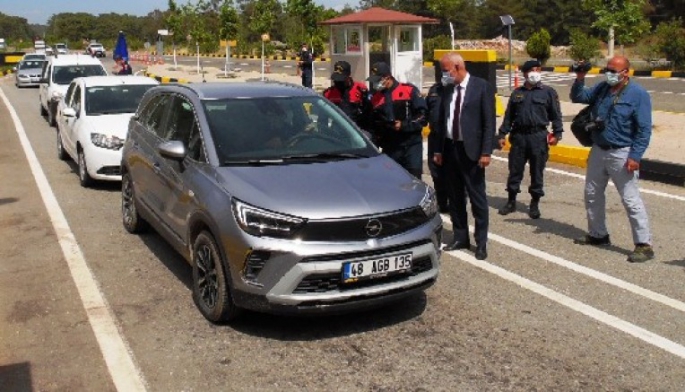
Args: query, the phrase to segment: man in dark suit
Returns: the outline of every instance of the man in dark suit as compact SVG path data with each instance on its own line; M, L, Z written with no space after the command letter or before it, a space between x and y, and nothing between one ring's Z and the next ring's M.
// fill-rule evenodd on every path
M487 240L489 213L486 192L485 169L490 163L496 124L495 95L487 81L471 75L467 72L463 58L458 53L448 53L442 57L440 64L443 72L442 81L444 86L440 111L440 119L436 132L430 132L429 143L432 143L433 159L436 165L442 165L448 184L449 209L454 233L453 242L446 247L447 251L470 248L465 197L469 196L475 221L475 230L474 237L476 244L475 256L479 261L487 258Z

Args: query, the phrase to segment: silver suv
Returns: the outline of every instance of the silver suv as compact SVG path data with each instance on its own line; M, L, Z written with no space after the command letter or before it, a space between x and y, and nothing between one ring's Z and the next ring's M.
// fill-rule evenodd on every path
M271 312L349 311L376 305L422 291L437 281L442 225L432 189L376 149L366 136L337 108L311 90L279 83L211 83L187 85L160 85L148 90L131 121L122 159L122 212L124 228L133 234L151 225L193 266L193 298L201 313L212 322L233 319L242 308Z

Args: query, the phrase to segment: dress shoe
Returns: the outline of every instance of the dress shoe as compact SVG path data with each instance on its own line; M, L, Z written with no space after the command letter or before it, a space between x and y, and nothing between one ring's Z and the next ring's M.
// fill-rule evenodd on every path
M486 246L484 245L482 246L478 246L475 252L475 258L478 260L485 260L487 257L487 253Z
M499 215L507 215L516 211L516 201L514 200L509 200L505 205L498 210Z
M468 249L470 248L470 244L467 240L467 242L461 241L456 241L451 244L447 245L444 249L446 251L451 251L463 249Z
M541 213L539 209L539 201L535 200L532 200L530 205L529 208L529 212L528 214L531 219L538 219L541 217Z

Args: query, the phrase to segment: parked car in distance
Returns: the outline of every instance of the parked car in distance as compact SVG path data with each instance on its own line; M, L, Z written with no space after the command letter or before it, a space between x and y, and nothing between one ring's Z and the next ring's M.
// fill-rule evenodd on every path
M149 89L131 121L122 154L122 219L125 229L136 234L150 224L192 265L192 296L201 314L212 322L234 319L243 308L269 312L311 313L353 311L405 298L434 284L438 275L442 225L433 190L376 149L367 137L338 108L311 90L283 83L210 83L185 85L165 84Z
M15 86L19 88L21 87L36 86L40 86L41 74L45 60L37 59L24 59L19 62L15 69Z
M58 55L65 55L69 53L69 51L67 45L63 43L58 43L54 45L54 52Z
M41 40L37 40L35 41L34 42L34 50L37 52L43 51L46 49L46 45L45 41Z
M43 60L43 61L47 60L47 55L44 53L28 53L24 55L20 61L31 60Z
M56 125L55 121L56 117L57 104L66 92L68 87L72 80L78 77L93 76L103 76L108 74L99 59L94 58L80 54L73 55L67 55L51 57L44 63L40 81L39 94L40 113L47 118L48 123L52 126Z
M84 188L89 186L96 180L121 181L121 149L127 134L129 121L146 91L159 83L155 79L141 76L94 76L74 79L71 83L64 98L58 103L57 118L57 153L60 160L71 158L78 164L78 174L80 183Z
M98 43L91 43L87 46L86 53L92 56L101 58L106 57L106 51L102 44Z
M52 47L50 46L46 46L45 50L44 48L44 53L48 56L52 56L54 55L54 51Z

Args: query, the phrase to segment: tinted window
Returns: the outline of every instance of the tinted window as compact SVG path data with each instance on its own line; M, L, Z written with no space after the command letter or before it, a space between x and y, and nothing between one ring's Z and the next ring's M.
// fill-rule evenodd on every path
M95 86L86 88L86 113L89 115L131 113L136 112L139 104L146 91L153 87L152 85L118 85L116 86Z
M74 91L73 99L72 100L70 106L75 109L77 113L80 111L81 105L82 90L80 86L77 86Z
M53 80L55 84L65 85L69 84L74 79L78 77L95 76L106 76L106 73L104 69L101 65L73 65L69 66L55 66L53 72Z
M160 96L153 98L146 106L141 113L140 117L140 121L149 131L154 133L161 137L165 136L161 127L164 117L163 117L166 111L168 101L170 97L166 95L160 95Z
M71 106L71 104L73 97L73 93L76 87L76 83L71 83L65 95L65 102L69 105Z
M369 155L376 155L375 150L345 116L326 100L320 97L269 97L254 99L236 99L207 101L203 102L213 140L220 158L224 161L237 161L249 159L277 159L294 155L309 154L334 154L351 153Z
M20 63L19 68L20 70L27 69L31 69L42 68L44 61L40 60L25 60Z
M169 117L166 126L167 130L165 140L177 140L182 141L188 150L188 156L192 159L200 161L204 161L204 150L202 147L202 142L198 125L193 105L188 101L182 97L176 96L173 100Z

